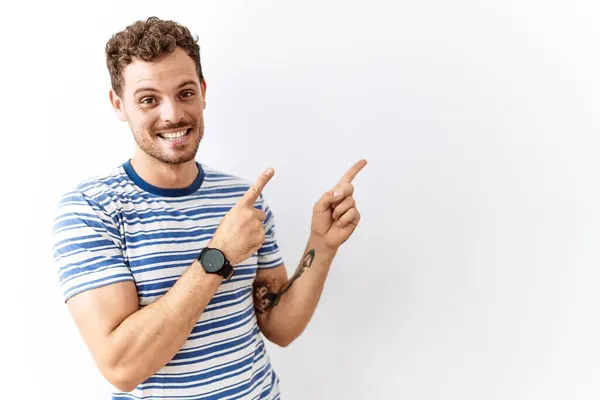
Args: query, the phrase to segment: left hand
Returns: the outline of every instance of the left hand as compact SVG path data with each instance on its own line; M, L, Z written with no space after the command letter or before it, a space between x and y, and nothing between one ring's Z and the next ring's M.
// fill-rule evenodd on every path
M322 239L324 243L327 247L335 250L349 238L356 228L360 220L361 216L356 207L356 203L353 197L354 188L352 181L363 168L367 164L367 160L360 160L351 167L344 175L333 189L325 193L314 206L311 227L312 234Z

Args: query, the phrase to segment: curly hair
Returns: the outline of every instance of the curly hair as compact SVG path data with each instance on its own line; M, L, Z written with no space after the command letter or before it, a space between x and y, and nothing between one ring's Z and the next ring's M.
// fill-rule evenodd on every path
M118 96L122 96L123 83L122 70L136 58L149 62L158 60L169 55L178 47L182 48L194 61L199 78L202 83L203 78L200 60L200 48L197 42L198 38L192 36L188 28L176 22L168 20L162 20L156 17L151 17L144 21L138 21L126 27L126 29L113 35L106 45L105 51L107 67L109 71L112 88Z

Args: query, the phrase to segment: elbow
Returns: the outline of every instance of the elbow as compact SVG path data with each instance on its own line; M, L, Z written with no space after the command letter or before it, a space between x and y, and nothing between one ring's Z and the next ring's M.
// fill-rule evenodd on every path
M109 383L117 389L123 392L130 392L134 390L138 385L142 383L139 378L134 376L131 372L123 368L117 367L110 367L102 370L103 375L107 379Z
M295 339L289 339L283 340L281 339L275 342L274 343L278 346L284 348L289 346L294 340Z
M289 324L284 327L280 325L267 324L263 322L261 325L259 322L259 327L263 335L267 339L272 343L278 346L283 348L287 347L293 343L302 333L306 325L291 325Z
M128 377L120 377L114 376L116 377L107 378L112 385L119 390L123 392L130 392L134 390L139 384L132 380L127 378Z
M294 342L297 337L297 335L270 335L266 337L271 342L276 345L283 348L287 347L292 343Z
M138 384L131 382L133 381L116 379L111 382L112 385L119 390L123 392L130 392L134 390L138 385Z
M125 357L125 353L114 349L105 347L101 357L97 360L97 364L101 373L108 382L115 388L122 392L131 392L137 387L147 378L143 376L143 369L129 357Z

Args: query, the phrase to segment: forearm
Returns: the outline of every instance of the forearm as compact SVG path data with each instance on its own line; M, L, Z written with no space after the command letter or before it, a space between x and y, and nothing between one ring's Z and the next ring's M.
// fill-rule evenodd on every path
M265 314L262 318L261 329L269 339L284 346L290 343L302 333L308 324L317 306L336 251L325 247L320 240L310 237L296 272L283 287L279 289L274 302L267 308L263 310L257 309L257 312Z
M166 294L146 307L132 314L110 333L106 342L108 358L107 363L111 381L130 390L140 384L170 361L183 345L209 302L220 285L222 278L214 274L207 274L199 264L195 261L184 273Z

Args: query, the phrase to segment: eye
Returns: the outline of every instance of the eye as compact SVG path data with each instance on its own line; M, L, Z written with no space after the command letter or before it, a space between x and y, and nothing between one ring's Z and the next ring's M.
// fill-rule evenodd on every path
M145 97L140 100L141 105L142 104L149 105L154 104L155 100L153 97Z
M180 95L181 97L186 98L192 97L194 94L194 92L190 90L189 90L182 92Z

